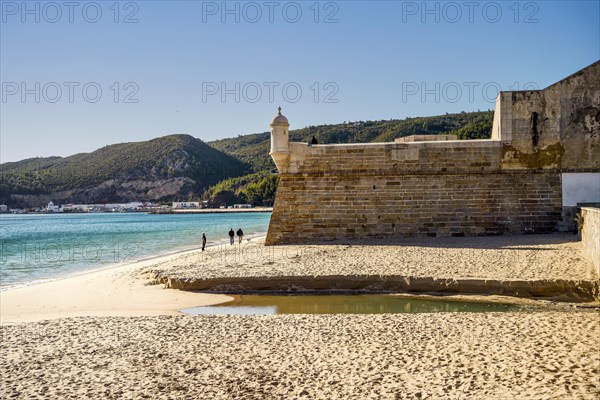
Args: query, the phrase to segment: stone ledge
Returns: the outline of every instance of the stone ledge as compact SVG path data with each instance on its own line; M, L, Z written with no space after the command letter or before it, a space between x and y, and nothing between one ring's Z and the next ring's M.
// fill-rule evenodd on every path
M199 279L191 278L174 278L166 276L157 276L156 280L171 289L205 291L232 293L243 291L291 292L340 290L345 291L413 293L441 293L464 294L497 295L571 302L586 302L598 300L598 282L583 280L504 280L473 278L449 278L394 276L367 276L321 276L317 277L299 276L259 277L227 277Z

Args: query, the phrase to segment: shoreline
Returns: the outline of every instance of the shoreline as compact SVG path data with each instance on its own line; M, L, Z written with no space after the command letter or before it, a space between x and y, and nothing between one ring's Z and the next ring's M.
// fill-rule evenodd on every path
M42 279L35 280L17 284L12 286L0 287L0 293L13 290L40 285L61 280L69 279L87 274L113 269L139 263L151 261L165 257L176 257L201 250L201 246L187 246L175 251L144 256L138 259L121 262L106 266L94 268L68 272L64 275ZM213 240L207 242L206 249L211 248L226 244L230 241L228 238ZM256 232L258 233L248 235L244 240L260 240L266 237L266 232Z
M166 289L160 285L149 285L141 280L132 278L132 272L157 260L152 260L139 263L132 263L57 280L0 292L0 324L7 324L42 321L75 317L118 317L180 315L179 309L189 307L217 304L229 300L230 296L219 294L208 294ZM171 256L166 256L158 260L168 260Z
M166 211L151 211L147 213L151 214L159 215L164 214L203 214L226 213L265 213L274 211L272 207L255 207L253 208L236 208L218 209L210 208L188 209L173 209Z
M231 297L223 294L211 294L167 289L162 285L150 285L134 273L157 263L172 261L178 257L201 252L200 247L147 257L142 259L77 273L42 282L34 283L24 286L0 290L0 324L23 323L74 317L119 317L181 315L179 309L216 304L231 300ZM249 241L264 238L264 234L260 233L246 236L245 240ZM214 248L225 244L225 240L213 242L207 249Z
M209 208L201 209L171 209L167 211L163 210L145 210L119 211L101 211L97 212L83 211L51 212L28 212L0 212L0 215L59 215L82 214L111 214L134 213L139 213L154 214L158 215L163 214L182 214L205 213L221 213L260 212L272 212L274 207L254 207L252 208L220 209Z

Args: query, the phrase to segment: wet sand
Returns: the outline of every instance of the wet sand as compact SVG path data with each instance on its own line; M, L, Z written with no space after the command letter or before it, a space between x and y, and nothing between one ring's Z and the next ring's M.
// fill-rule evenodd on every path
M134 271L189 253L189 251L178 254L152 258L147 260L81 274L52 281L10 290L0 291L0 323L41 321L42 320L80 316L106 316L177 315L180 308L214 304L226 301L231 297L220 295L193 293L175 290L168 290L156 285L147 285L145 281L132 277Z

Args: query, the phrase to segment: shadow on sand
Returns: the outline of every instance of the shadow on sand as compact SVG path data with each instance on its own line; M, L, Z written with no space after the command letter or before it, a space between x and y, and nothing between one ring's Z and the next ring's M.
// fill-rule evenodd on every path
M557 248L552 246L568 243L580 242L580 236L569 233L552 233L546 234L501 235L489 236L443 237L400 238L396 237L382 238L347 239L321 240L313 242L295 243L276 245L274 247L299 245L320 246L342 245L353 246L402 246L440 248L461 248L507 250L525 250L548 251L557 250Z

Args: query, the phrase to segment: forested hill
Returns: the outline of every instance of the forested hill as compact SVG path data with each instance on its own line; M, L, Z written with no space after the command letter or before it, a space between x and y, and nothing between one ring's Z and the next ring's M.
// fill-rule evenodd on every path
M409 118L398 120L364 121L347 122L340 124L312 126L290 131L290 141L308 142L314 135L321 144L348 143L388 142L400 137L415 135L458 134L459 139L481 139L490 137L493 120L493 111L478 111L427 117ZM254 172L273 170L275 167L269 155L270 143L270 136L269 132L245 135L209 142L208 144L242 161L251 165Z
M107 146L90 153L83 153L64 158L60 157L35 158L9 163L0 164L0 202L21 207L36 207L44 205L50 200L60 203L94 203L195 198L209 187L227 178L243 175L251 171L249 166L189 135L171 135L147 141L115 144Z

